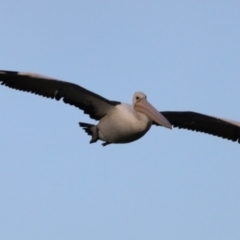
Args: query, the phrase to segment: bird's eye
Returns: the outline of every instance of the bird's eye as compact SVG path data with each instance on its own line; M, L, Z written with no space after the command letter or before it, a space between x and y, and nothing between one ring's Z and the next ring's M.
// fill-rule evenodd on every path
M138 96L136 96L136 100L139 100L141 98Z

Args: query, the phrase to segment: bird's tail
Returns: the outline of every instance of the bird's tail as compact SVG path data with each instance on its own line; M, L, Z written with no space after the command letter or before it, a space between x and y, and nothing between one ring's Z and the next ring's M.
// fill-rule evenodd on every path
M91 143L93 143L97 141L98 139L99 141L98 133L98 129L96 125L85 123L79 122L79 126L83 128L86 133L91 136L92 136L92 138L90 142Z

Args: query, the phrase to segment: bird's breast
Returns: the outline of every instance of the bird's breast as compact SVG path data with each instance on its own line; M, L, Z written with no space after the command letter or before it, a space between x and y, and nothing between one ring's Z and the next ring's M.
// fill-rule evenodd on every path
M117 143L125 143L133 141L138 139L144 135L150 128L153 122L145 115L141 113L136 112L132 106L127 104L120 104L115 107L105 116L100 120L98 126L100 139L108 142Z

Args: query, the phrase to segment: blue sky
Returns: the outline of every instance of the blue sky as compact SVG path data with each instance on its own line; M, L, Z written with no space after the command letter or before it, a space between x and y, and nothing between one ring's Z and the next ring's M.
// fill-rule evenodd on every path
M131 144L102 147L100 143L89 145L90 138L78 126L79 121L95 123L76 108L48 99L0 87L0 111L1 115L0 146L0 239L144 239L184 240L197 239L239 239L240 231L240 144L207 135L178 129L170 130L154 126L142 139ZM131 103L133 93L138 90L146 93L150 102L159 110L184 111L189 110L240 121L240 81L240 30L239 1L69 1L22 1L10 0L1 2L0 26L1 30L0 47L0 69L34 72L76 83L109 99Z

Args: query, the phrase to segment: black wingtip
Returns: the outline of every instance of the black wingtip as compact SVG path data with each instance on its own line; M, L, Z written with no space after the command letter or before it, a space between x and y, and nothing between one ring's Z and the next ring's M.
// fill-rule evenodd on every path
M19 71L10 71L4 70L0 70L0 74L6 74L11 75L15 75L19 74Z

